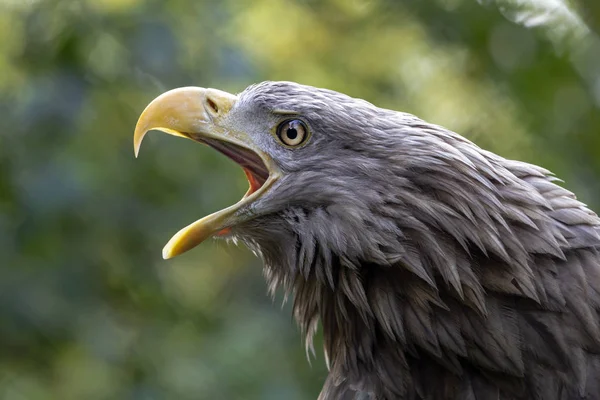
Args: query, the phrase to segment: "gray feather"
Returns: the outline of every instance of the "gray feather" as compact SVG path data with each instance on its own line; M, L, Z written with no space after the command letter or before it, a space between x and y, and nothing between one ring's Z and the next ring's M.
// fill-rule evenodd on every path
M319 399L526 400L599 400L600 392L600 219L570 192L557 185L557 179L547 170L523 162L508 160L482 149L459 135L408 114L383 109L336 92L285 82L265 82L241 92L237 114L262 146L277 162L285 175L249 210L256 217L234 228L234 235L263 258L270 291L278 287L295 296L293 310L310 350L318 322L322 325L329 374ZM304 120L313 134L307 145L294 151L277 147L267 129L279 120L272 110L288 110Z

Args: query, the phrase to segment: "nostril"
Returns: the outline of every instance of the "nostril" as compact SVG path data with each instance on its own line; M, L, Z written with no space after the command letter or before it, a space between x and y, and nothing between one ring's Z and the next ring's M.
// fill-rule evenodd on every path
M207 100L206 100L209 107L215 114L218 114L219 110L219 108L216 102L214 101L209 97L207 97Z

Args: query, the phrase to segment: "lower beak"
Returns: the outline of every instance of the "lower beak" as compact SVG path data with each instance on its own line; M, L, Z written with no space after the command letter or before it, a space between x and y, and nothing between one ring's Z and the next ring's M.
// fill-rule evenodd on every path
M134 132L134 151L137 158L141 142L149 130L159 130L172 135L183 137L207 144L227 155L242 166L250 182L250 189L243 199L233 205L199 220L180 230L167 244L163 250L163 257L167 259L178 255L198 245L210 236L223 232L229 232L231 227L248 219L247 206L261 196L279 176L279 171L271 158L256 146L252 139L247 133L226 128L226 120L237 100L236 96L219 90L194 87L185 87L169 91L159 96L148 105L139 118Z

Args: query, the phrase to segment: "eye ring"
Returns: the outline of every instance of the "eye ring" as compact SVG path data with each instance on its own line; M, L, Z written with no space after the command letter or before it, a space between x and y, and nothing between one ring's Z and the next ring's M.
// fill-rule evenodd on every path
M308 129L306 125L302 120L298 119L290 119L280 123L277 129L277 136L281 143L289 147L296 147L302 145L307 139L309 135Z

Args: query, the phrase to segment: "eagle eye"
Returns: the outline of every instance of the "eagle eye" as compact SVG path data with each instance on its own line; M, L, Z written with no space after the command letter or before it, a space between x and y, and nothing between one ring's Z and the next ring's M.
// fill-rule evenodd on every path
M278 126L277 131L277 136L282 143L287 146L294 147L298 146L303 143L304 143L308 136L308 130L304 122L298 119L294 119L290 120L287 120L283 122Z

